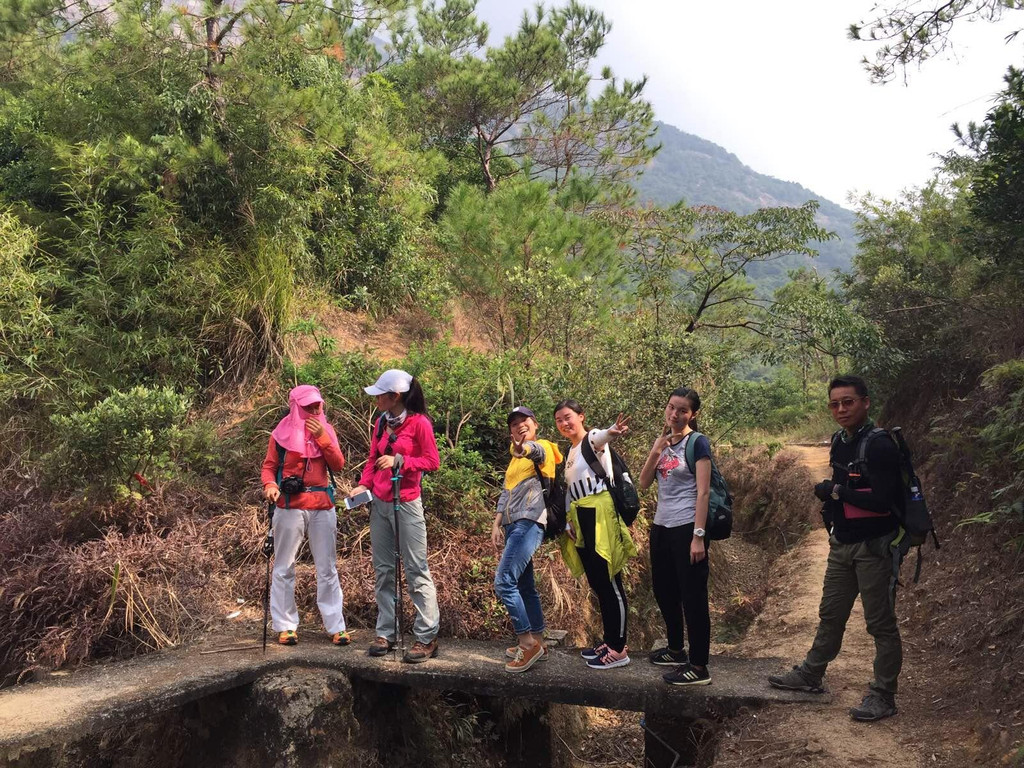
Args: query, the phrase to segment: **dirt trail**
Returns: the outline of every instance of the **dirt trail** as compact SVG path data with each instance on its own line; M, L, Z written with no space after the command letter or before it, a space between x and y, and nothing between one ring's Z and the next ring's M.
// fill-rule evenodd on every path
M849 708L859 703L871 678L875 644L866 631L859 598L847 627L841 654L830 666L825 680L834 701L824 710L795 707L774 707L756 714L740 724L739 732L724 740L715 767L766 766L870 766L880 768L910 768L927 764L919 745L910 742L914 732L905 713L874 724L855 723L848 715ZM734 652L747 656L778 656L796 665L803 658L814 636L829 544L826 533L820 528L775 563L772 573L774 587L764 608ZM828 447L791 446L815 478L828 477ZM900 707L914 706L913 679L905 664L901 682Z

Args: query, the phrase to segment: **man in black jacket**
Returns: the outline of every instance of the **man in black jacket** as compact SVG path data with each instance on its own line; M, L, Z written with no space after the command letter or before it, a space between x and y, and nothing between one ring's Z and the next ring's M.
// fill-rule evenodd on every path
M857 376L841 376L829 384L829 409L841 429L833 437L830 455L832 478L815 485L814 494L823 501L822 515L831 538L816 636L804 662L789 672L769 677L769 683L776 688L823 693L822 679L828 664L838 655L847 622L857 595L861 596L867 628L875 641L874 678L862 703L849 711L854 720L874 721L896 714L895 697L902 660L902 645L889 588L894 563L890 546L899 534L899 522L892 512L902 500L902 484L899 452L893 440L881 431L873 435L874 425L868 415L870 404L866 383ZM857 462L860 447L866 439L865 463Z

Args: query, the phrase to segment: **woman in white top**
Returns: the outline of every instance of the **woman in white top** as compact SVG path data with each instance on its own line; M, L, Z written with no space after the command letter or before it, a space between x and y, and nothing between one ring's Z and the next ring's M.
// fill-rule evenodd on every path
M627 527L615 510L613 501L604 481L590 466L583 452L583 442L587 440L592 453L602 465L606 477L612 477L611 457L606 444L628 431L628 419L620 414L614 425L605 430L588 430L584 425L584 411L575 400L563 400L554 409L555 424L560 433L573 443L565 462L567 530L560 543L565 562L575 577L584 574L599 603L603 625L603 640L580 653L592 669L607 669L627 665L630 661L626 644L628 605L620 574L629 558L638 554Z
M668 646L650 653L651 663L677 667L664 676L665 681L677 685L707 685L711 680L708 665L710 645L710 617L708 601L708 570L706 527L710 496L711 452L708 439L697 431L696 417L701 403L697 392L688 388L678 388L671 393L665 411L665 428L654 444L640 474L640 489L647 489L655 479L658 483L657 511L650 532L650 550L653 590L666 625ZM684 649L684 627L688 630L689 657ZM687 460L687 447L692 457L692 466Z

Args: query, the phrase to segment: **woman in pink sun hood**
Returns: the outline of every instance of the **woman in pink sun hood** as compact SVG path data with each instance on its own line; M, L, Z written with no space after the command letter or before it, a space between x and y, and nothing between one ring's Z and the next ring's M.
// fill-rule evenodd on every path
M292 389L289 395L289 412L272 432L261 472L265 498L277 505L273 517L274 551L275 558L269 608L281 645L296 645L299 617L294 595L296 557L303 538L307 537L316 567L318 606L326 629L336 646L350 643L343 614L343 597L336 565L337 517L334 502L334 483L331 473L343 469L344 461L335 430L326 420L323 399L318 389L310 385L301 385Z

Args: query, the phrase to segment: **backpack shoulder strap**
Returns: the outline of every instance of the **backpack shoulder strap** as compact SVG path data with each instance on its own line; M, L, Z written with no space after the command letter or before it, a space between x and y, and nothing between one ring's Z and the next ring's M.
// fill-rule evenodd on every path
M599 478L608 482L608 476L604 467L590 443L590 434L589 430L580 445L581 455L587 463L594 474Z
M276 481L279 489L281 485L283 477L283 470L285 461L286 449L281 445L275 441L278 455L278 462L276 474Z
M830 442L830 463L832 460L832 456L834 453L835 449L840 442L843 430L841 429L833 433Z
M866 467L867 461L867 452L870 444L873 440L882 435L890 435L886 429L879 427L874 427L860 439L857 449L856 463L862 467Z
M386 427L386 416L382 413L378 418L375 433L375 439L379 440L383 434Z
M534 461L535 474L541 486L544 498L547 500L549 496L550 482L551 478L546 478L541 471L540 462Z
M696 476L695 467L695 447L697 439L703 436L701 432L693 431L688 435L684 453L684 459L689 470L692 475Z

